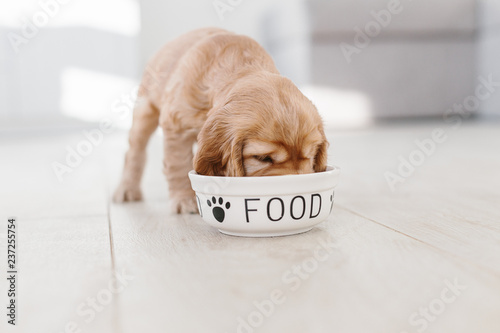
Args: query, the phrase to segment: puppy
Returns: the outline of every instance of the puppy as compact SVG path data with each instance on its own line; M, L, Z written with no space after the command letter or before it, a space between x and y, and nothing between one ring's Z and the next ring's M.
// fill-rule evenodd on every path
M326 169L328 143L325 137L321 118L315 107L290 80L281 76L276 68L272 59L260 45L251 38L216 28L206 28L187 33L166 44L150 62L141 82L129 137L130 148L126 154L122 180L113 197L115 202L142 200L140 182L146 159L145 149L149 138L159 124L163 131L164 149L164 170L168 183L173 210L179 213L193 213L197 211L196 201L187 174L193 169L200 174L214 176L264 176L320 172ZM193 157L193 144L198 141L197 155Z

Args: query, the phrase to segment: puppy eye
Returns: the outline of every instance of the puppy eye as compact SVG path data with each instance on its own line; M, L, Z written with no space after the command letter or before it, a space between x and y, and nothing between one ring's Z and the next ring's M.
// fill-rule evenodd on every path
M264 163L274 163L273 159L268 155L256 155L252 157Z

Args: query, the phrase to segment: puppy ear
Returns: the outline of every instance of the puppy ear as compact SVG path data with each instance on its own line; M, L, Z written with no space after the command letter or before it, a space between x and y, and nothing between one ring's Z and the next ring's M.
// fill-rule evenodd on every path
M222 154L219 150L220 146L213 144L216 142L216 138L210 131L206 130L202 130L198 136L198 149L195 156L193 161L194 169L198 174L210 176L223 176L222 158Z
M223 161L224 155L224 141L227 139L219 134L225 132L220 128L223 124L217 124L218 117L212 114L205 122L197 138L198 148L193 162L194 166L194 169L198 174L210 176L224 176L224 165Z
M228 115L226 109L221 109L212 113L207 119L198 136L198 150L194 159L194 169L199 174L211 176L244 176L244 171L242 155L243 143L242 133L238 133L238 129L233 126L237 125L228 123Z
M242 153L243 149L243 139L241 135L243 133L238 133L232 137L228 155L226 159L227 162L225 170L225 176L234 177L240 177L245 176L245 170L244 170Z
M323 140L319 147L315 157L314 164L314 171L317 172L322 172L326 170L327 162L327 152L329 144L324 133L322 133L323 139Z

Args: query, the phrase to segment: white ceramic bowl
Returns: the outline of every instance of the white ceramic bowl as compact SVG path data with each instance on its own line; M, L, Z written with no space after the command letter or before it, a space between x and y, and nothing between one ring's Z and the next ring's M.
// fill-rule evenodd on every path
M197 202L201 217L208 223L223 233L228 235L254 237L264 237L290 235L308 231L315 225L325 220L332 212L334 197L334 188L338 181L340 171L339 167L328 167L325 172L309 174L260 177L216 177L199 175L192 170L189 175L192 187L196 194Z

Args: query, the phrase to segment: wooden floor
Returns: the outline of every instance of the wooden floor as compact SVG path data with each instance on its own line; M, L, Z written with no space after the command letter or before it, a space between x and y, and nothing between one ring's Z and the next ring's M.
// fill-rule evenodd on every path
M170 213L165 181L161 172L162 153L159 136L153 137L143 187L145 202L115 206L109 202L110 195L120 176L126 141L125 133L107 134L99 145L59 182L50 164L55 161L65 163L67 145L74 148L85 138L82 132L26 138L0 137L1 172L0 177L1 305L7 304L5 251L7 216L17 216L19 246L18 325L14 328L6 324L6 309L2 305L0 331L38 333L85 332L215 332L284 332L291 333L342 332L379 333L446 332L500 332L500 124L464 124L454 129L438 122L419 125L381 126L367 130L346 132L329 131L330 162L342 168L341 182L336 193L336 205L330 218L311 231L300 235L265 239L248 239L222 235L194 215L178 216ZM390 188L385 175L388 171L397 175L401 157L419 162L416 141L429 139L436 128L442 128L446 137L412 174Z

